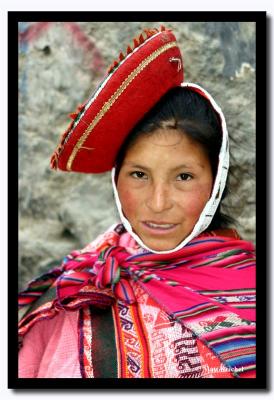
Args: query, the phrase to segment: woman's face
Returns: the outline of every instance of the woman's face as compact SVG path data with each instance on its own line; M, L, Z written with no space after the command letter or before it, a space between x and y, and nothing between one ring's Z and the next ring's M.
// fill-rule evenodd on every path
M172 250L189 235L198 219L211 193L213 182L213 178L209 159L202 145L194 141L184 134L175 130L157 129L152 134L139 136L132 146L128 149L119 173L117 184L117 188L124 215L129 221L134 231L149 248L156 251Z

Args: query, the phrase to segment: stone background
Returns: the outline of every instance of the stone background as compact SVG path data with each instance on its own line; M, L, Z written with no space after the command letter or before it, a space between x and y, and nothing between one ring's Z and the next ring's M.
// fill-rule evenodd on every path
M84 246L119 218L115 211L109 173L91 176L51 171L49 165L50 157L58 142L59 138L70 122L68 114L89 97L104 75L107 68L118 55L143 28L158 27L162 24L173 29L183 54L186 81L198 83L209 91L222 108L226 118L231 141L231 192L226 201L226 211L236 218L238 231L246 239L255 241L255 24L244 22L158 22L73 22L68 23L38 22L34 23L20 22L19 27L19 241L19 283L20 289L34 276L60 263L61 259L72 250Z

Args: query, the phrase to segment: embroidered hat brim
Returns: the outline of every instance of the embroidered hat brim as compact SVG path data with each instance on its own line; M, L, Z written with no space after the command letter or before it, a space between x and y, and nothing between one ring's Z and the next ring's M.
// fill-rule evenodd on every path
M60 142L51 159L51 167L59 170L87 173L101 173L111 170L115 164L116 157L121 146L126 138L133 128L143 117L160 99L170 89L180 85L183 80L183 66L181 53L175 37L171 31L163 28L159 31L155 29L146 31L147 39L141 35L134 41L135 49L128 48L126 58L120 53L119 62L114 62L109 73L89 100L80 108L76 114L72 114L73 121L63 135Z

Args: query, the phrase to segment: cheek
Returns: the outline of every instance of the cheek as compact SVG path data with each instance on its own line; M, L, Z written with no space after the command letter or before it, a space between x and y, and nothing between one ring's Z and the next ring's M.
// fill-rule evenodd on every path
M194 191L186 194L186 193L182 196L181 200L181 204L184 209L184 211L189 217L198 218L201 213L205 206L205 205L210 197L211 190L207 187L206 188L202 188L198 191Z
M139 203L140 205L140 200L139 198L134 191L130 190L126 187L126 185L117 184L117 189L119 197L122 207L124 213L127 218L130 219L136 215L138 211Z

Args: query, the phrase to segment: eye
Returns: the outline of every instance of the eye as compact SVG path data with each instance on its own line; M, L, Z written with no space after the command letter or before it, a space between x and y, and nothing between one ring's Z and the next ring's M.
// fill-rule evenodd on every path
M140 171L133 171L135 172L131 172L130 174L133 178L138 179L147 179L147 177L145 173Z
M186 173L181 173L183 174L178 175L177 180L183 181L187 181L193 178L192 177L190 174Z

